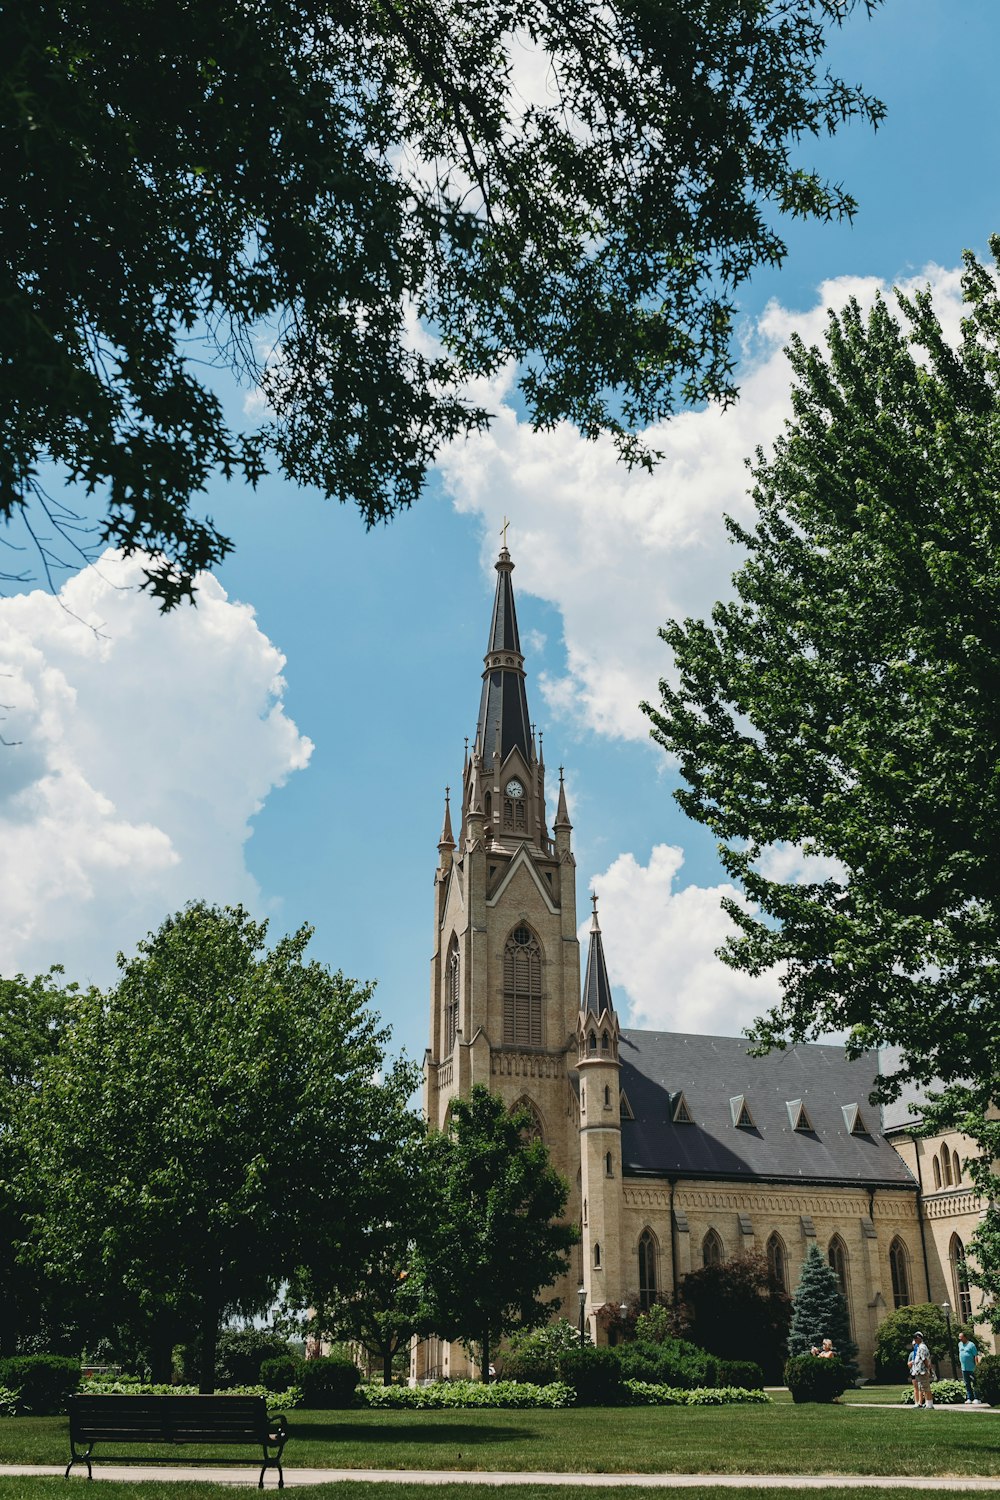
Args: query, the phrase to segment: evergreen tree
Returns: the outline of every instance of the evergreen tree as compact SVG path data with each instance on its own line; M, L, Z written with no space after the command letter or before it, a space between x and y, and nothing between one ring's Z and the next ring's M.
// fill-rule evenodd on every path
M858 1349L851 1336L848 1308L835 1273L817 1247L813 1244L808 1252L793 1301L792 1321L788 1339L788 1354L793 1356L809 1352L825 1338L832 1340L835 1353L847 1372L856 1380L860 1372L856 1362Z

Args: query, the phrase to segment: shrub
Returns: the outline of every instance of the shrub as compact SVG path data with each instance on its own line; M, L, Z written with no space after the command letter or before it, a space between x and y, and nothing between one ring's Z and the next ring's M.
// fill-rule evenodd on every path
M270 1391L280 1391L299 1385L305 1361L300 1357L291 1353L265 1359L261 1362L259 1376L261 1384Z
M829 1403L845 1391L850 1383L849 1373L837 1358L823 1358L806 1354L791 1357L785 1365L785 1380L795 1403Z
M727 1360L719 1362L717 1376L719 1387L753 1390L764 1390L764 1377L762 1367L753 1361Z
M558 1381L544 1386L504 1380L484 1384L478 1381L457 1380L437 1382L424 1386L410 1387L375 1385L363 1387L360 1393L361 1402L371 1408L419 1410L471 1407L523 1409L557 1409L572 1406L574 1399L573 1387Z
M992 1406L1000 1404L1000 1355L988 1354L982 1357L976 1369L974 1378L981 1399Z
M622 1363L616 1351L610 1348L584 1348L565 1353L560 1360L561 1378L574 1389L577 1405L594 1405L601 1406L618 1404L623 1397L624 1377Z
M509 1349L500 1356L502 1378L544 1385L559 1380L559 1362L562 1355L580 1349L579 1331L564 1318L526 1333L514 1334ZM591 1340L585 1329L584 1347L590 1346Z
M298 1382L302 1392L304 1405L311 1408L343 1408L351 1405L361 1374L352 1361L341 1356L328 1356L303 1362L299 1373Z
M65 1413L67 1400L80 1384L81 1370L78 1360L49 1354L17 1356L0 1361L0 1385L13 1390L17 1396L17 1409L19 1414L42 1415L56 1415Z
M621 1347L618 1351L624 1377L629 1380L682 1388L707 1387L721 1383L719 1376L720 1360L694 1345L682 1340L665 1337L657 1342L635 1341ZM726 1383L739 1384L743 1382L734 1380Z
M950 1379L946 1379L932 1382L930 1388L933 1401L937 1404L964 1404L966 1397L964 1382ZM908 1388L902 1395L900 1399L902 1404L914 1405L912 1388Z
M687 1389L629 1380L625 1382L625 1394L629 1405L663 1406L670 1405L690 1405L770 1404L772 1399L759 1389L750 1389L728 1386Z
M738 1255L720 1264L712 1264L687 1273L680 1282L674 1324L676 1333L721 1359L741 1359L751 1349L769 1377L778 1377L784 1359L791 1313L791 1301L786 1290L775 1280L765 1256L757 1254Z
M950 1347L946 1320L941 1309L933 1303L904 1306L887 1315L876 1329L875 1362L877 1376L895 1381L907 1377L907 1357L911 1349L914 1331L921 1330L936 1365L946 1357Z
M238 1385L258 1385L261 1379L261 1364L266 1359L287 1355L289 1351L287 1341L271 1330L250 1327L242 1329L226 1329L219 1335L216 1358L216 1384L220 1390Z
M198 1385L140 1383L101 1378L83 1381L80 1388L82 1395L195 1395L200 1393ZM260 1395L266 1399L268 1414L272 1417L302 1405L302 1395L298 1386L277 1392L268 1390L261 1386L228 1388L223 1394L232 1395Z

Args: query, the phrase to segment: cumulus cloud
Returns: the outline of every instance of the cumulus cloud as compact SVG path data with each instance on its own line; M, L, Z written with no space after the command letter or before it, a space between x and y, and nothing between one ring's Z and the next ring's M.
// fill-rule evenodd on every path
M735 930L720 901L727 896L746 904L740 892L730 884L679 887L678 878L684 862L682 849L662 843L653 847L648 865L642 866L631 853L623 853L590 883L599 896L601 925L606 934L605 951L611 984L623 987L630 1003L624 1023L641 1029L682 1031L699 1034L736 1035L778 1000L778 983L773 976L753 978L728 969L714 953ZM580 941L585 945L587 922L580 929Z
M656 698L658 679L669 672L669 657L656 632L667 618L708 615L714 601L729 594L729 579L741 559L724 531L724 512L747 524L752 520L746 461L758 445L769 448L790 412L790 375L783 348L794 330L809 343L822 343L827 307L841 307L852 295L865 307L889 287L874 277L843 277L823 283L814 307L802 313L772 303L745 333L741 397L735 408L685 412L647 434L651 443L666 455L653 475L625 470L610 442L588 443L568 424L538 434L517 417L509 399L509 370L491 393L475 392L498 414L490 431L454 445L441 457L441 474L458 510L483 517L485 553L491 563L501 514L509 516L517 586L553 603L562 613L566 658L564 671L541 681L551 707L582 726L607 737L645 740L649 729L638 702ZM948 336L956 336L961 315L960 270L929 267L903 290L930 285Z
M9 707L0 730L11 744L0 753L0 973L33 972L60 961L71 977L108 982L117 949L126 949L191 897L260 905L260 894L243 858L252 820L271 790L307 763L313 747L285 714L282 701L284 657L259 629L250 606L232 601L210 574L198 579L198 605L161 616L147 596L138 593L143 560L107 552L95 566L69 579L57 597L40 590L0 600L0 697Z

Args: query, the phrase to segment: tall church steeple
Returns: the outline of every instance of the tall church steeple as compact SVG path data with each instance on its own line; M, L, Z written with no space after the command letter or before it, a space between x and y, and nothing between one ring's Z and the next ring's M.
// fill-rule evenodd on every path
M495 565L498 578L485 665L476 738L476 749L489 765L496 747L496 729L499 724L499 751L501 763L505 761L513 749L519 751L526 764L533 763L534 756L525 685L524 659L520 647L511 575L515 566L505 545Z

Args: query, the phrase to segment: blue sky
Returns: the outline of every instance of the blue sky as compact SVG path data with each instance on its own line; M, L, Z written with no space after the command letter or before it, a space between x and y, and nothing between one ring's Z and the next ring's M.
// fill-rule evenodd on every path
M778 431L787 391L779 348L793 326L818 336L824 303L895 281L931 278L949 317L957 312L955 271L965 246L985 254L988 234L1000 228L1000 125L994 103L1000 12L994 0L889 0L870 22L856 14L831 46L831 67L886 100L889 118L877 134L859 126L800 148L800 161L846 183L860 203L853 225L786 225L790 254L783 268L758 275L741 299L744 399L733 413L688 414L667 433L667 463L652 479L622 473L605 447L582 444L571 431L533 438L500 388L493 393L500 417L490 439L446 456L419 505L387 527L368 534L354 513L270 479L255 493L219 485L206 505L238 545L190 619L163 621L112 567L68 581L69 600L103 632L87 632L42 594L25 588L0 601L0 667L10 675L8 730L24 742L0 761L0 974L62 962L72 977L108 982L116 954L187 897L245 901L280 930L312 922L316 956L354 976L379 980L377 1003L399 1047L419 1058L426 1042L433 875L445 784L459 783L464 736L474 727L502 516L507 516L531 713L545 732L546 763L568 769L582 914L591 881L601 893L606 949L621 1008L633 1023L735 1033L769 1000L770 988L733 977L711 956L726 927L717 910L722 876L708 837L685 821L670 797L674 779L634 708L669 665L655 628L672 613L707 611L738 560L722 539L720 512L745 506L740 458Z

